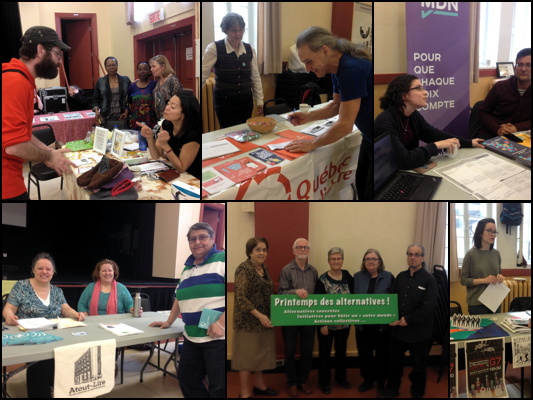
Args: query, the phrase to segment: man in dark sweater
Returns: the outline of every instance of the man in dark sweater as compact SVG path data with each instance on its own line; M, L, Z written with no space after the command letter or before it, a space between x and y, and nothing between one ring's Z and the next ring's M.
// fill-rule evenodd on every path
M389 346L390 356L388 368L388 378L386 389L378 393L378 397L383 398L398 397L403 371L404 353L409 349L413 365L413 369L409 376L411 383L411 395L415 398L423 397L425 392L427 359L432 337L434 314L437 303L437 286L435 278L425 268L424 255L425 251L423 245L410 245L407 250L407 260L409 269L398 274L391 288L391 293L398 293L399 320L392 323Z
M479 109L479 118L483 124L478 134L478 137L485 138L490 138L520 131L531 129L531 92L530 88L531 76L531 48L527 48L520 51L517 55L515 69L515 76L503 81L497 82L493 87L483 102Z

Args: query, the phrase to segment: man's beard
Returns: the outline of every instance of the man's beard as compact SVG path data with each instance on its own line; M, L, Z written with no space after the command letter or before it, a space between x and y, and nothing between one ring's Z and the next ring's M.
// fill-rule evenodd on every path
M38 77L46 79L53 79L57 77L58 73L58 65L52 60L52 56L50 52L48 52L44 58L40 63L35 65L35 70Z

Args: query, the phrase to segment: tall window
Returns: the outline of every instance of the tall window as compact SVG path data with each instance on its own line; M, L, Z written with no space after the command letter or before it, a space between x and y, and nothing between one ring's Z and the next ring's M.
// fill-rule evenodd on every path
M225 34L221 30L220 25L223 18L228 12L233 12L242 16L246 24L246 28L243 37L243 42L250 43L252 47L257 48L257 37L256 33L257 27L257 7L256 3L240 2L213 2L214 27L215 41L217 41L225 38Z
M479 57L480 63L480 67L494 67L496 62L498 59L498 46L500 30L500 22L501 2L480 2L480 52Z
M457 253L459 262L461 265L465 254L473 245L473 237L478 221L484 218L493 218L498 223L498 218L496 214L496 203L458 203L455 205L456 219ZM496 238L495 246L497 247L497 240Z
M515 61L516 55L523 48L531 47L531 2L480 2L480 51L479 55L480 61L480 67L495 67L497 62Z
M469 203L459 204L455 205L456 219L457 253L460 265L461 264L465 253L473 246L473 236L478 221L484 218L493 218L496 222L499 231L505 233L505 225L500 225L499 218L499 214L497 214L496 203ZM524 214L523 221L520 227L513 227L511 232L517 232L517 239L515 253L523 255L526 262L531 265L531 203L522 203L522 213ZM498 238L496 238L495 246L497 249L497 242Z
M510 60L515 61L516 54L521 50L525 48L531 47L531 2L513 2L514 8L512 29L511 36L511 49Z

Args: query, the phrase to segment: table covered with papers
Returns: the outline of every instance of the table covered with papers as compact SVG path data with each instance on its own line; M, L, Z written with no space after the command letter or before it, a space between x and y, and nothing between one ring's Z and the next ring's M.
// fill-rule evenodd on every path
M63 339L45 344L36 344L29 346L6 346L2 348L2 366L31 362L54 358L54 348L74 344L109 339L115 339L118 347L129 346L137 344L181 337L184 330L183 321L179 317L169 329L161 329L157 327L150 327L149 324L156 321L163 321L167 320L167 315L155 312L144 312L141 318L136 318L129 314L124 314L89 316L84 322L87 326L65 329L54 329L45 333ZM100 325L101 323L112 324L122 323L143 332L122 336L117 336L103 329ZM13 326L8 326L3 335L29 335L33 332L23 332Z
M155 161L136 166L143 172L134 172L135 177L140 179L142 190L138 192L139 200L175 200L174 194L178 192L183 193L179 198L180 200L191 199L186 195L189 190L194 190L199 194L200 182L198 179L186 172L181 174L178 178L171 180L169 184L163 180L159 179L149 172L160 171L164 168L169 169L162 161ZM76 181L77 177L94 166L101 159L102 155L91 150L85 150L70 153L66 153L67 158L80 165L73 167L74 174L64 175L64 186L68 193L71 200L89 200L91 191L78 186ZM109 153L107 157L113 157Z
M336 142L307 153L292 153L284 150L285 145L296 139L312 139L316 136L324 133L331 121L316 121L300 126L294 126L285 119L277 116L278 121L274 130L252 141L240 142L236 140L248 132L248 126L244 124L204 134L202 142L203 161L202 166L202 197L211 200L324 200L353 199L351 184L355 182L355 176L362 134L354 126L354 131Z

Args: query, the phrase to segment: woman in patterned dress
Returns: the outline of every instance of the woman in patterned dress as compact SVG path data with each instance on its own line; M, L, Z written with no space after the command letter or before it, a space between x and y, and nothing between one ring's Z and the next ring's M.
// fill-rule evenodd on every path
M248 259L239 265L235 273L235 300L232 369L239 371L241 386L240 397L251 397L248 382L249 375L253 370L255 382L253 390L253 395L266 395L273 396L277 395L277 391L268 388L263 380L262 371L276 368L275 361L275 332L270 320L270 297L273 293L273 282L264 263L268 253L268 241L263 238L250 238L246 244L246 254Z

